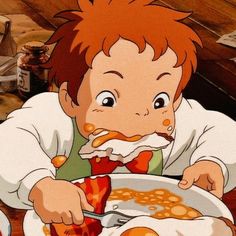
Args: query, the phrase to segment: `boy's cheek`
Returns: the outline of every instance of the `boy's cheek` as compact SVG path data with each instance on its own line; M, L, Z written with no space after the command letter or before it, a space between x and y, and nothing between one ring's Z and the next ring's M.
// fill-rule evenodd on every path
M156 123L156 132L163 133L170 135L174 132L175 126L175 113L173 112L169 112L165 114L159 117L161 118L157 120L159 121L157 122Z
M108 118L109 117L108 115L105 119L103 115L98 115L98 114L94 116L87 116L86 119L82 120L78 119L77 122L77 126L79 130L81 135L82 135L86 138L97 129L101 128L109 130L115 130L114 127L114 121L113 120Z
M152 125L156 127L156 130L154 130L158 133L162 133L170 135L172 134L175 128L175 114L173 109L171 108L163 110L158 114L154 115L153 122L155 122L156 123Z
M76 116L76 121L77 127L81 135L86 138L94 131L99 128L103 128L107 129L107 121L108 123L109 119L104 119L104 114L94 114L94 112L86 112L85 114Z
M87 121L82 121L78 119L76 119L77 129L78 127L79 132L83 137L87 139L90 133L91 134L93 131L95 126L93 125L95 124L89 123L85 122ZM92 131L89 131L90 130Z

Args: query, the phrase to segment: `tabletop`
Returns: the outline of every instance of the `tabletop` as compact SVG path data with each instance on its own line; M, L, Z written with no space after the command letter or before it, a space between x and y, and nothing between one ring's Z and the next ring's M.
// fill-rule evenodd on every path
M0 200L0 210L1 210L6 214L10 221L12 226L12 236L20 236L24 235L23 232L23 226L22 228L24 216L26 212L25 210L20 210L11 208L7 206L2 202ZM223 201L230 210L234 218L235 222L236 222L236 189L235 189L223 195Z

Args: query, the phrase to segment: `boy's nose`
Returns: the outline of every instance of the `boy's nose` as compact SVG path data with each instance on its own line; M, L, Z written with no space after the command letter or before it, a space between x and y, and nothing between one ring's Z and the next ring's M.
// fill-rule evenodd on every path
M136 112L135 115L140 116L145 116L149 115L149 111L147 108L146 111L140 112Z

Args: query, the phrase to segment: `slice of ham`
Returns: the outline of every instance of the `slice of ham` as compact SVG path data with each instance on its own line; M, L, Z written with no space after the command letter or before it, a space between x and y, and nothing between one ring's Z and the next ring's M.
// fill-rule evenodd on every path
M111 181L109 176L99 176L95 178L88 177L84 179L83 183L76 182L75 185L79 187L84 191L88 201L95 209L94 212L99 213L99 214L104 213L106 202L111 191ZM85 220L83 224L79 226L77 225L69 225L59 224L51 224L50 230L51 232L51 236L73 236L77 235L80 236L96 236L100 234L102 230L102 227L100 221L85 217Z
M138 156L140 152L147 151L153 151L161 149L166 147L174 139L171 137L166 135L155 133L148 135L142 137L137 135L132 137L126 137L117 132L104 130L100 132L95 132L89 135L89 141L80 149L79 153L82 159L90 159L94 157L108 157L112 161L119 161L125 164L131 161Z

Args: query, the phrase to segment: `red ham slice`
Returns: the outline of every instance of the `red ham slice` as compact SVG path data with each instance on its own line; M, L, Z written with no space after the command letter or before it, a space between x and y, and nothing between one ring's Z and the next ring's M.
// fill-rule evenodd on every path
M104 213L106 202L110 194L111 190L111 181L109 176L105 176L99 177L94 178L86 177L83 183L73 183L82 189L85 193L87 197L88 202L95 208L94 212L99 213ZM86 218L83 224L79 226L77 225L70 225L70 226L62 224L51 224L50 230L52 236L73 236L77 235L84 236L96 236L100 234L102 230L102 227L100 221L84 217Z

